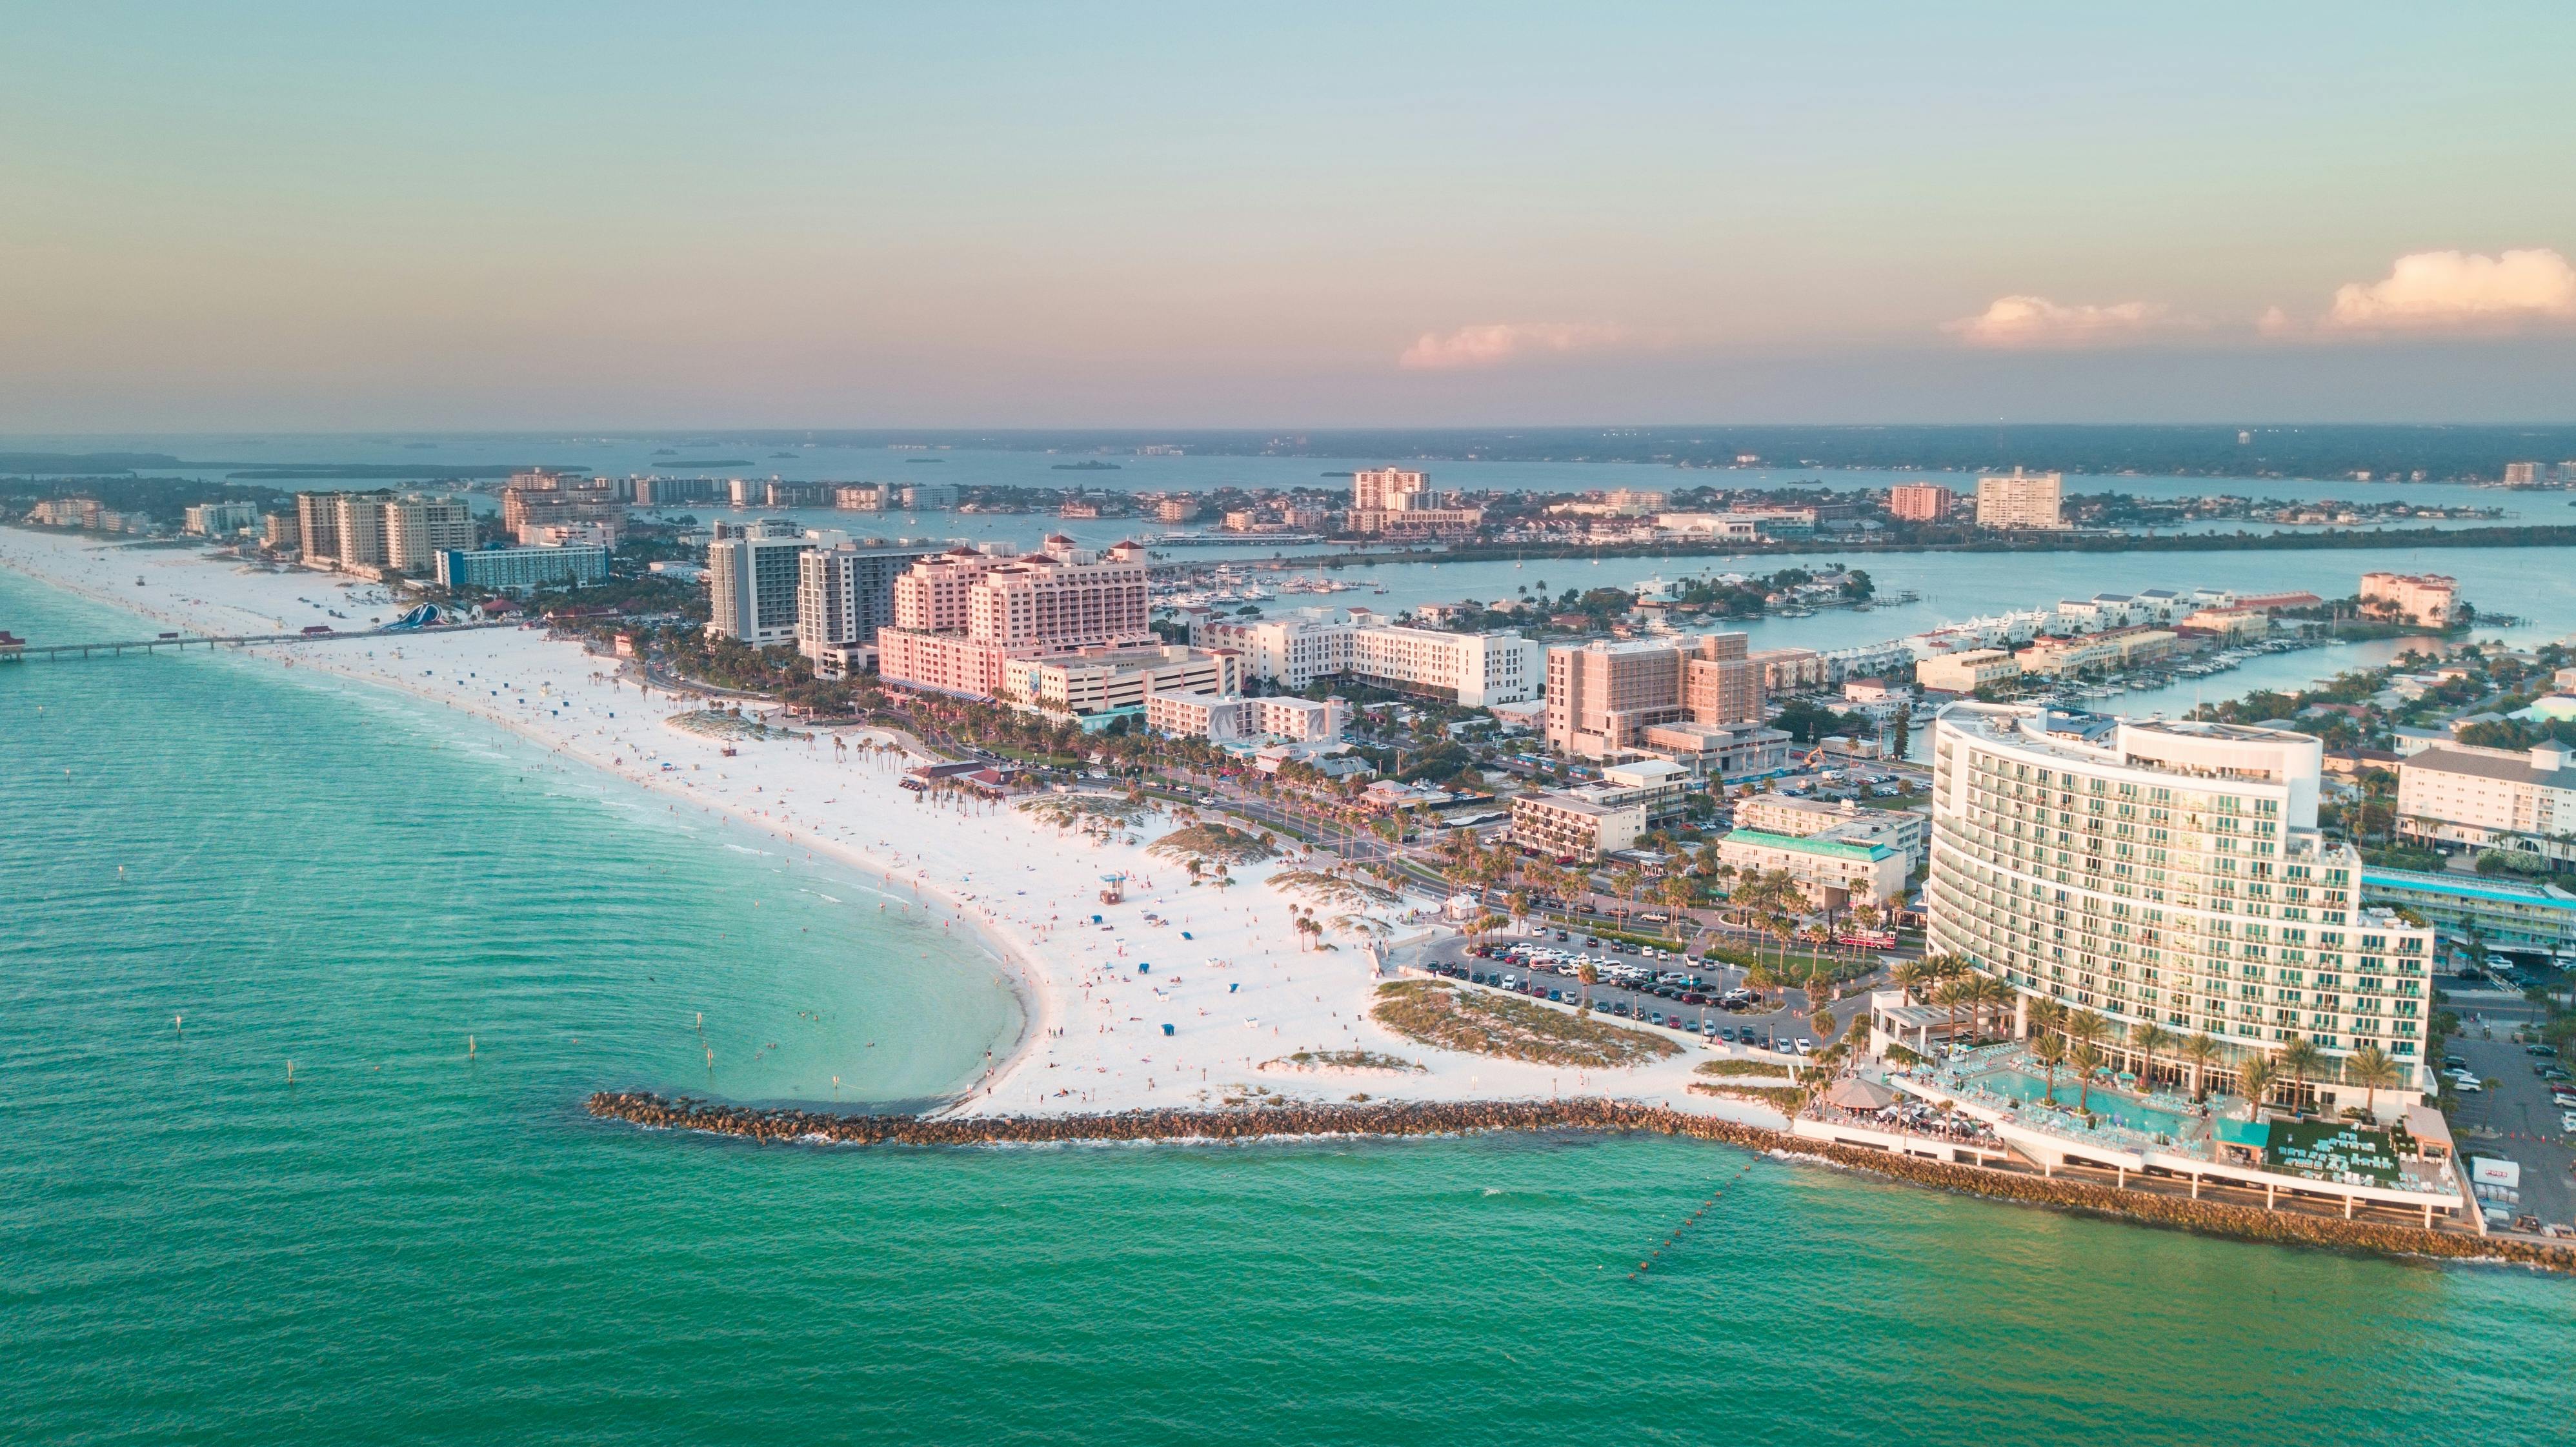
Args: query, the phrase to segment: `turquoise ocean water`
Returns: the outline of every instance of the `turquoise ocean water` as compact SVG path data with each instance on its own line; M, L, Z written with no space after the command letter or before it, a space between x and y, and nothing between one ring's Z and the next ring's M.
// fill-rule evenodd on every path
M428 706L249 660L198 656L0 669L0 1421L8 1442L1439 1442L2555 1442L2576 1418L2576 1282L2241 1245L1936 1195L1683 1141L1570 1139L856 1153L649 1134L587 1120L580 1099L600 1085L815 1101L922 1099L960 1085L1021 1028L1015 1002L981 948L906 921L845 874L688 830L656 800ZM0 573L0 624L26 636L113 633L130 621ZM1625 1274L1719 1187L1725 1192L1638 1283Z

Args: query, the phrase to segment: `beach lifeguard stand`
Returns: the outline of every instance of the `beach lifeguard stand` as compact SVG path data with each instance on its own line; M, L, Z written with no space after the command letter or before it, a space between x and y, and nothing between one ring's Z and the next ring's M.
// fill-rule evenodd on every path
M1100 877L1105 887L1100 892L1100 901L1105 904L1117 904L1123 902L1123 889L1128 877L1124 872L1105 874Z

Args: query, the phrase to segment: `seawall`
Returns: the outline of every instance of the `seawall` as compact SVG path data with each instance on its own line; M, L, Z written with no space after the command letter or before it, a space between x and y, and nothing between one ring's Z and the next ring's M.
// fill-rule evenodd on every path
M1936 1189L2083 1212L2239 1239L2407 1256L2505 1262L2576 1275L2576 1248L2154 1195L2104 1185L1896 1155L1796 1137L1786 1132L1637 1103L1596 1098L1551 1101L1447 1102L1293 1105L1217 1111L1153 1110L1087 1115L945 1118L878 1116L729 1106L644 1093L599 1092L587 1102L590 1115L648 1127L711 1132L771 1143L936 1146L1154 1141L1239 1141L1306 1136L1413 1137L1504 1130L1642 1131L1714 1141L1751 1150L1785 1152Z

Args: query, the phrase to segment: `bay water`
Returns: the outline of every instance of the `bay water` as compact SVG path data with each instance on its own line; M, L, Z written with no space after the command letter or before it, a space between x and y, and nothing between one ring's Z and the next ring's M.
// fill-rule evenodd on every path
M1689 1141L1555 1137L1174 1147L885 1151L765 1147L595 1123L580 1108L593 1088L638 1087L740 1100L918 1102L961 1087L1023 1028L1007 976L977 942L946 937L836 867L681 821L663 802L425 704L250 658L190 654L0 670L0 1438L60 1442L1382 1442L2562 1441L2576 1413L2576 1284L2529 1274L2246 1245L1932 1193ZM133 621L0 573L0 624L29 637L117 636Z

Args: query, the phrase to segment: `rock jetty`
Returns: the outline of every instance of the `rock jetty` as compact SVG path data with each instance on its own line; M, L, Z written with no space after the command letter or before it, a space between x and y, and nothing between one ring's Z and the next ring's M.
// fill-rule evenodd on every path
M1702 1139L1753 1150L1795 1154L1932 1188L2108 1216L2240 1239L2397 1255L2499 1261L2576 1274L2576 1248L2380 1221L2354 1220L2155 1194L2084 1181L1916 1158L1798 1137L1786 1132L1634 1102L1594 1098L1536 1101L1287 1104L1220 1110L1161 1109L1086 1115L942 1117L850 1114L737 1106L637 1092L599 1092L587 1102L590 1115L653 1128L710 1132L777 1144L816 1143L934 1147L1139 1141L1206 1142L1333 1136L1416 1137L1491 1131L1634 1131Z

